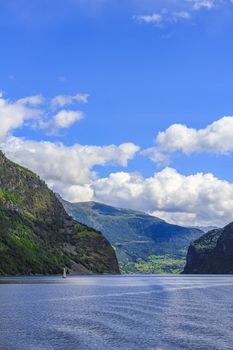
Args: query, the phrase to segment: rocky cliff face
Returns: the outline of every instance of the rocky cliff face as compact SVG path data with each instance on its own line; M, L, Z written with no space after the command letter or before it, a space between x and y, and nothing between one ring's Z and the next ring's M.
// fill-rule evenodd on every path
M66 266L70 272L81 273L119 273L118 265L114 251L108 242L99 231L90 228L72 219L65 211L62 205L53 193L39 177L30 171L10 161L0 152L0 275L13 274L52 274L61 273L63 267Z
M187 262L183 273L194 274L233 274L233 222L222 229L213 230L204 235L200 238L192 243L188 251L187 258Z

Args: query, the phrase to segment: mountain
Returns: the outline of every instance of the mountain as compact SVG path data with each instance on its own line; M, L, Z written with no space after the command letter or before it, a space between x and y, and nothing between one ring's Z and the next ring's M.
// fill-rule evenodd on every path
M0 275L33 274L60 274L65 265L70 272L79 273L119 273L118 265L114 251L108 242L100 232L85 225L81 224L70 217L65 211L62 205L55 195L37 175L7 159L0 150Z
M207 233L191 244L188 250L186 267L184 269L184 273L189 274L233 274L233 222L222 229L213 230Z
M192 228L187 228L169 224L158 218L137 211L117 208L95 202L77 203L70 203L63 200L59 197L69 215L83 223L101 231L113 246L116 252L121 271L126 273L139 272L151 273L178 272L183 270L187 250L190 242L204 234L200 230Z
M195 228L200 230L204 233L206 233L213 230L219 229L219 227L215 226L194 226L190 228Z

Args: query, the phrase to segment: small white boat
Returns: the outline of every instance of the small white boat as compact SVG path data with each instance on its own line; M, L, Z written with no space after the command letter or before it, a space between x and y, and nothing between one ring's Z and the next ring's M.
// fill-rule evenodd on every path
M66 275L66 268L63 268L63 274L62 278L66 279L64 278L68 277Z

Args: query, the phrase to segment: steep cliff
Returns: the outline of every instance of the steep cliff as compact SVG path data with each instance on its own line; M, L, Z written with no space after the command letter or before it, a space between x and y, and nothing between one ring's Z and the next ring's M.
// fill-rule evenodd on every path
M200 238L191 244L188 250L187 258L187 262L183 273L192 274L233 274L233 222L222 229L213 230L204 235Z
M54 194L40 178L30 171L10 161L0 152L0 275L25 274L55 274L60 273L65 265L70 272L79 273L118 273L119 271L115 253L111 246L99 231L90 228L72 219L65 211L62 205Z

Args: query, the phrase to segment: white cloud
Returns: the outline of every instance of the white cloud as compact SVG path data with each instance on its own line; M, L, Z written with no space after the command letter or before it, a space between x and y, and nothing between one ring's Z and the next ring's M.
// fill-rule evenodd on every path
M89 94L79 94L79 93L75 95L59 95L54 97L51 101L52 108L53 107L64 107L64 106L72 104L76 102L87 103L88 103Z
M227 154L233 151L233 116L226 116L214 122L205 128L197 130L193 128L189 128L185 125L179 124L174 124L164 131L159 133L155 140L155 147L150 148L142 152L144 155L148 155L152 160L160 162L166 159L166 156L177 151L181 151L185 154L197 153L204 152L218 154Z
M85 190L93 179L97 176L93 168L95 166L119 165L125 167L127 166L129 160L133 159L135 155L138 151L139 147L131 143L124 143L119 146L113 145L100 147L96 146L85 146L76 144L70 147L66 146L61 143L41 142L26 140L11 136L6 139L0 146L9 158L39 174L51 187L62 194L71 193L75 190L75 196L80 195L83 185ZM83 191L82 199L85 193Z
M51 133L55 133L60 129L68 128L80 120L84 117L84 112L77 110L73 110L61 109L61 107L78 101L86 104L88 100L88 94L77 94L74 96L57 96L50 101L46 101L44 97L40 95L29 96L12 101L5 98L3 92L0 91L0 120L1 124L0 135L0 140L4 139L5 137L15 129L22 127L25 125L29 126L35 129L49 129ZM51 104L55 107L56 104L56 114L51 108Z
M50 118L46 127L55 128L66 128L82 118L82 112L78 111L61 110L54 116L52 111L47 110L43 97L39 95L26 97L13 102L8 100L0 93L0 120L1 124L0 135L0 146L9 158L27 167L37 173L47 182L49 186L70 201L78 201L97 200L108 204L142 210L172 222L187 225L223 225L233 220L233 184L216 178L213 174L206 174L200 173L188 176L184 176L171 168L166 168L150 177L145 178L139 173L119 172L110 174L104 178L99 178L94 167L114 165L127 167L129 161L134 158L140 148L132 143L125 143L118 146L110 145L101 147L80 145L66 146L61 143L31 141L11 135L12 130L22 127L27 121L44 121L42 117L50 112ZM164 162L171 153L178 151L188 154L196 152L204 152L225 154L233 151L233 116L222 118L203 129L195 129L179 124L172 125L166 130L158 134L155 141L155 146L143 152L156 161Z
M95 165L104 166L114 164L122 166L127 166L129 160L133 158L139 149L136 145L129 143L118 146L112 145L103 147L75 145L68 147L58 143L30 141L14 137L10 137L0 146L10 159L14 160L39 174L48 184L52 188L59 193L66 199L72 201L85 201L94 200L106 203L111 205L145 211L173 223L185 225L217 225L221 226L233 220L233 184L216 178L213 174L198 173L190 176L184 176L172 168L166 168L150 177L145 178L139 173L118 172L109 174L106 178L99 178L94 169Z
M153 13L155 14L149 15L142 15L134 16L132 17L140 22L143 22L151 24L151 23L154 24L160 24L163 20L163 18L161 14Z
M218 179L212 174L204 174L200 173L189 176L185 176L179 173L174 169L170 168L166 168L150 177L145 179L139 174L131 174L123 172L112 174L108 177L103 179L97 179L92 185L94 199L117 206L121 206L146 211L154 215L167 220L173 223L178 223L184 225L222 225L233 220L233 184Z
M83 112L78 111L62 110L61 110L54 116L53 121L55 127L58 128L67 128L69 127L78 121L80 121L84 116Z
M35 96L31 96L19 99L17 102L18 103L24 105L29 105L34 106L41 105L44 101L44 100L43 96L39 95L33 95Z
M151 15L143 15L133 16L134 19L140 22L143 22L148 24L152 24L159 25L166 22L176 22L180 20L187 20L191 18L191 16L189 12L188 11L184 11L170 12L165 9L160 13L155 13Z
M197 11L201 9L206 9L210 10L215 7L215 1L213 0L191 0L190 3L192 3L192 8Z
M149 24L161 25L164 24L175 23L181 20L190 20L195 17L199 11L204 10L212 10L216 8L219 8L224 5L228 3L232 3L233 1L217 0L193 0L173 1L169 1L157 2L156 7L156 12L153 12L144 14L134 15L133 18L139 22L143 22ZM148 12L149 6L145 6ZM153 4L151 7L154 8Z
M40 110L34 107L41 103L41 96L32 96L22 99L17 100L14 102L8 100L4 98L3 94L1 92L0 97L0 121L1 125L0 130L0 140L2 140L8 133L17 128L22 127L25 121L34 119L38 118L41 114Z

